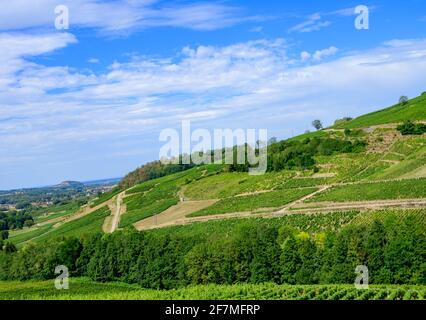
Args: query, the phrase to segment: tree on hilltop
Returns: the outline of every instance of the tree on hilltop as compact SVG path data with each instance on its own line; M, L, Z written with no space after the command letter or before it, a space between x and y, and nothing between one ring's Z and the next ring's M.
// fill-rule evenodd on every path
M317 130L319 130L323 128L322 122L320 120L316 119L317 120L312 121L312 126Z
M408 102L408 97L406 96L401 96L399 99L399 104L402 105L406 105Z

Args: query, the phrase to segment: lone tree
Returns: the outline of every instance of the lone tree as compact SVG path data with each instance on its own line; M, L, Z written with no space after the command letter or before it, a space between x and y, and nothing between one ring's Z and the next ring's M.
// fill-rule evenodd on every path
M406 105L408 102L408 97L406 96L401 96L399 100L399 104L404 105Z
M323 128L322 122L321 121L317 119L317 120L312 121L312 126L317 130L319 130Z

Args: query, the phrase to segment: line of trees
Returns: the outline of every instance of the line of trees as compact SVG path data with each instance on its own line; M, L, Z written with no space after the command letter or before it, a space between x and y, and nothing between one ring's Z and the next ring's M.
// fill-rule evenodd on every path
M34 223L34 219L30 213L23 211L24 212L16 211L8 211L4 212L0 211L0 231L5 230L21 229L24 227L29 227L33 225Z
M282 284L354 283L356 265L365 265L369 267L370 283L405 284L426 284L426 235L421 224L408 215L401 218L390 216L385 221L379 220L369 223L348 225L335 232L311 234L284 225L280 226L259 225L251 221L242 221L226 237L215 235L205 238L200 234L181 235L155 231L139 232L130 229L106 235L94 234L81 239L73 238L62 238L42 244L28 245L16 252L9 246L0 253L0 280L50 279L55 277L54 270L57 265L66 265L73 276L87 276L96 281L122 281L130 283L138 283L144 288L169 289L195 284L215 283L220 284L273 282Z

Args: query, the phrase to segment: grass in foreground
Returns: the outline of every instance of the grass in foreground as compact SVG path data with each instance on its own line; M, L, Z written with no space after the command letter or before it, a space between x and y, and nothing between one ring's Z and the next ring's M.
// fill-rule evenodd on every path
M5 300L77 300L81 299L88 300L178 300L182 299L197 300L227 300L231 299L240 300L357 300L422 300L426 298L426 286L419 286L371 285L369 289L358 290L352 285L280 285L268 283L264 284L211 285L201 285L166 291L159 290L143 289L136 285L131 285L120 283L97 283L84 278L71 278L68 290L57 290L54 285L54 280L44 281L18 282L0 282L0 299Z

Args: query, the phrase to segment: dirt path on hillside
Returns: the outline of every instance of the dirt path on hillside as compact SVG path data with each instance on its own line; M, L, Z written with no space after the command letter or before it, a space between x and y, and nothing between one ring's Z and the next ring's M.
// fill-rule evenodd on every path
M320 193L325 191L331 187L330 185L327 185L323 186L316 191L307 195L288 204L284 206L281 210L277 211L278 214L282 213L286 213L290 208L300 203L303 203L304 201L313 197Z
M219 200L201 200L197 201L181 201L178 205L173 206L159 214L140 221L134 224L134 225L137 230L144 230L156 228L175 224L179 221L189 219L185 217L192 213L200 210L210 206L217 202Z
M120 217L125 213L126 209L126 207L124 203L123 205L123 200L125 196L125 191L119 194L113 198L113 202L112 200L108 205L111 211L111 215L106 218L105 220L102 228L105 233L112 233L119 228Z

